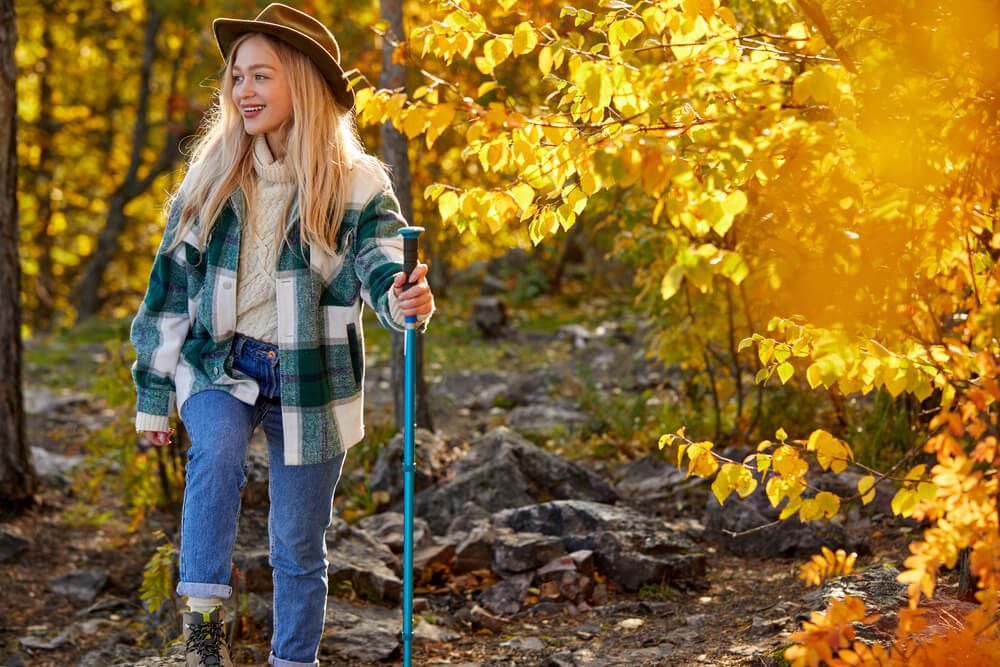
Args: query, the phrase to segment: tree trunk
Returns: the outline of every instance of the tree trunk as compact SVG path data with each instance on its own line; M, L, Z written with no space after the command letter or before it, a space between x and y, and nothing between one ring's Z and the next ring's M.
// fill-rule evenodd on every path
M413 218L411 183L406 137L387 121L381 128L382 158L390 167L393 184L404 218L410 222ZM381 17L388 24L383 38L382 67L379 84L382 89L406 90L406 69L404 65L393 62L393 52L404 34L401 0L380 0ZM391 357L395 412L395 422L397 429L402 430L404 425L404 380L403 335L393 331ZM416 370L416 391L415 420L417 426L431 430L433 426L427 396L427 389L423 369L423 337L418 334L415 338Z
M153 6L147 6L147 18L144 33L143 55L140 71L140 81L136 117L131 146L130 162L126 176L110 197L106 223L98 238L94 251L88 258L80 280L74 291L77 305L77 324L96 315L101 305L100 289L105 272L118 245L118 241L128 221L124 209L127 204L149 189L156 177L172 169L178 154L179 144L182 134L168 119L166 136L162 150L144 177L140 179L138 175L143 162L142 155L150 125L148 115L154 62L156 55L156 38L162 25L163 17ZM174 66L178 66L183 54L178 54ZM174 94L172 89L168 98Z
M18 248L17 167L16 140L17 108L14 50L16 41L16 30L13 0L0 0L0 379L0 498L0 508L13 509L30 504L37 485L24 428L23 400L21 386L21 361L22 357L20 291L20 268Z

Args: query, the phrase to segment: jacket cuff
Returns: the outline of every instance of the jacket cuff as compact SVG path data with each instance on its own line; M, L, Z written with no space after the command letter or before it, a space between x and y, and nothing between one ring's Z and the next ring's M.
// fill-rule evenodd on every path
M388 293L388 305L390 316L393 322L401 328L406 329L405 315L403 315L400 309L397 296L394 288L390 287ZM423 326L417 327L421 332L426 328L426 324L433 313L433 309L430 313L421 314L417 316L417 324Z
M150 414L142 412L138 412L136 416L136 432L142 432L146 431L153 432L165 432L169 430L169 419L167 416Z

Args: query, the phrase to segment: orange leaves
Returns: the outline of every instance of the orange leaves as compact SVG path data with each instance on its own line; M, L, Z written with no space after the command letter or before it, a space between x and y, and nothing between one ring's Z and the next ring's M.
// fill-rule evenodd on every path
M820 554L813 555L810 561L804 564L800 570L800 577L807 585L817 586L830 577L850 575L853 571L853 567L857 557L856 553L847 554L843 549L839 549L835 552L824 546Z
M842 650L851 648L855 636L854 623L870 624L878 619L878 615L867 616L864 602L859 598L852 596L847 596L842 600L831 600L825 613L821 612L811 612L809 621L803 623L802 630L793 633L789 639L797 644L788 648L783 656L792 663L793 667L816 666L822 662L839 665L852 663L835 661L835 655Z

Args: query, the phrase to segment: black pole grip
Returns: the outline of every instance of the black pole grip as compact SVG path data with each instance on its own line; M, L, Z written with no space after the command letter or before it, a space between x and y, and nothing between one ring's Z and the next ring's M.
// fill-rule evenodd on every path
M407 277L407 286L412 285L416 283L410 279L410 275L416 267L418 260L418 239L424 228L422 227L404 227L400 232L404 239L403 249L404 253L403 270Z

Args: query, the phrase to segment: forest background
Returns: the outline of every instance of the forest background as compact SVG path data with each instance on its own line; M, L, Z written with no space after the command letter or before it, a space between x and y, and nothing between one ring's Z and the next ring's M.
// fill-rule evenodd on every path
M383 123L391 123L408 141L413 223L427 227L424 248L439 301L456 316L469 312L473 292L449 285L467 268L520 247L531 263L508 281L510 304L529 314L571 313L578 321L629 320L648 324L647 352L684 373L683 401L600 443L630 454L661 448L693 475L710 478L719 502L762 486L787 521L827 520L849 503L870 503L873 493L892 493L895 513L922 521L901 579L910 586L911 603L890 646L870 648L854 641L850 623L865 620L864 609L846 599L808 622L787 656L794 660L867 660L872 664L934 664L934 653L965 643L984 655L1000 650L994 626L1000 570L996 480L1000 239L996 234L1000 172L1000 8L986 0L865 2L665 0L578 2L403 2L404 39L384 40L387 24L375 3L303 2L298 5L334 27L357 92L361 132L372 149L384 143ZM16 2L17 186L23 334L30 355L44 355L53 341L94 336L127 363L124 341L162 231L164 197L179 184L184 148L209 104L220 61L208 26L214 16L253 16L257 3L41 0ZM921 600L934 595L938 574L965 554L980 610L939 638L914 640L921 628ZM811 462L836 472L851 467L864 473L852 498L814 491L806 477ZM379 90L385 44L395 46L391 61L405 68L405 84ZM850 557L830 555L816 575L850 568ZM756 448L746 459L731 460L723 454L733 443ZM126 392L108 398L128 412ZM138 454L119 473L137 470Z

